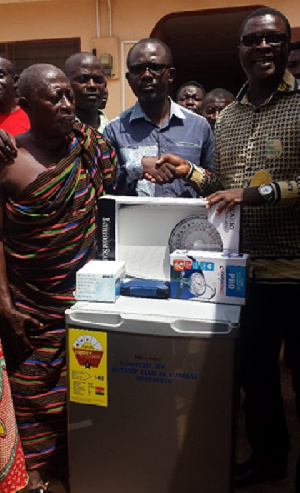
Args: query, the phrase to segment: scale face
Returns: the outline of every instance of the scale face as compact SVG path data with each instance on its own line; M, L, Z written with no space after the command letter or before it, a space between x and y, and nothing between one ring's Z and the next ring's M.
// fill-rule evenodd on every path
M191 216L182 220L175 226L170 235L169 242L170 253L177 249L188 250L194 250L198 251L202 250L213 251L222 251L223 247L221 236L215 227L210 223L205 215L198 216Z
M200 296L204 294L206 290L206 282L203 273L199 272L196 272L191 275L189 288L193 295Z

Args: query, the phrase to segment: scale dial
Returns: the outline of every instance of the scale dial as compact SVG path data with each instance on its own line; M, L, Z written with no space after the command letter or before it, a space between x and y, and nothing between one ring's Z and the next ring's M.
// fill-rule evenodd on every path
M180 221L174 228L171 233L169 240L170 253L177 249L198 251L202 250L215 251L222 251L223 247L220 235L216 228L209 222L206 216L202 215L203 216L191 216Z
M204 294L206 290L206 284L205 279L202 273L200 272L196 272L191 275L190 284L190 289L191 293L197 296L200 296Z

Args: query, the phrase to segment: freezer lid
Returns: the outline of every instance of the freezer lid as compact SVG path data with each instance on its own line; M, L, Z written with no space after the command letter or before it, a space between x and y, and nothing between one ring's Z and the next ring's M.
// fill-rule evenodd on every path
M149 205L150 202L160 205L167 205L171 206L178 205L182 206L182 204L186 203L189 205L194 205L198 207L207 205L207 201L203 198L189 198L163 197L155 197L155 199L147 197L135 196L119 196L106 194L106 195L100 198L100 200L104 200L111 199L116 203L122 205Z
M215 333L224 334L238 328L241 310L241 306L209 303L197 301L168 299L164 300L135 298L120 296L115 303L104 303L78 302L70 309L66 311L66 324L71 325L98 327L106 330L119 330L133 332L139 331L142 322L147 328L148 333L167 335L174 333L180 334Z

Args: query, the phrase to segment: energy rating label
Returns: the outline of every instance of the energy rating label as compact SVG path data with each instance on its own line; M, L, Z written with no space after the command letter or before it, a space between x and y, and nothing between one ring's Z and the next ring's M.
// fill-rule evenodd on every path
M102 406L107 407L108 403L107 390L107 333L103 332L81 329L69 328L69 335L68 359L69 365L69 383L70 401L78 403Z

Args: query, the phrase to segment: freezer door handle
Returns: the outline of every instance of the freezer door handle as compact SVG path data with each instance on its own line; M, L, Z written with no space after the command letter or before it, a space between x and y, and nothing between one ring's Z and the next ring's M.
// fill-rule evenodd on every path
M116 329L122 326L124 322L123 318L118 314L113 314L109 313L109 314L102 313L100 318L98 314L90 313L80 313L70 313L69 318L68 324L73 323L77 325L87 326L91 325L95 327L112 328Z
M233 330L238 328L239 324L233 323L215 320L216 321L186 320L176 319L170 324L173 330L178 333L183 334L198 334L200 333L204 335L214 334L218 334L223 335L230 334Z

